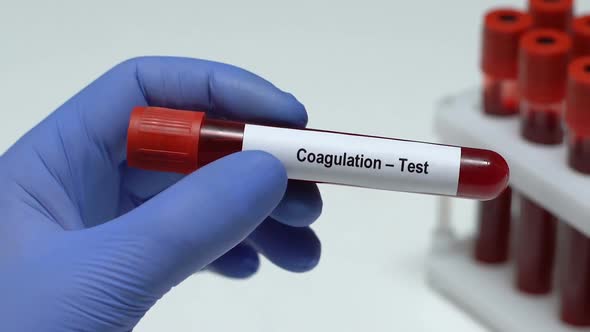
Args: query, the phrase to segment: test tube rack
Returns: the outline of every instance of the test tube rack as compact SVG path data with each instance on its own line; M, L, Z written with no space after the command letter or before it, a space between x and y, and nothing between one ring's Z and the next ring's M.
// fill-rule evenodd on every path
M590 176L578 173L568 167L566 159L566 146L541 146L523 140L520 136L518 117L495 117L483 114L479 88L440 100L436 110L435 129L441 139L441 143L490 149L505 157L510 167L510 185L515 192L522 193L558 217L562 223L567 223L590 237ZM452 198L441 198L439 204L439 218L428 263L428 283L436 290L484 324L496 331L541 332L590 332L590 328L579 328L567 325L559 319L559 287L557 283L550 295L536 296L520 293L515 287L513 258L506 263L495 265L478 263L473 257L473 238L458 238L451 222ZM555 281L559 283L560 247L558 242Z

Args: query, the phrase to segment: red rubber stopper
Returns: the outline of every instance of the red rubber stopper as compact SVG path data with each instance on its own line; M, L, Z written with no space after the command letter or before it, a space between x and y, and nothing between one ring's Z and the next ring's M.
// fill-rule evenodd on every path
M571 39L567 34L553 29L536 29L528 32L523 36L520 42L519 63L519 87L523 97L531 102L542 103L553 103L562 101L565 97L567 77L567 69L571 47Z
M567 93L567 103L565 117L566 122L571 131L577 135L590 137L590 56L586 56L577 59L570 64L569 69Z
M520 37L532 26L532 18L527 14L518 10L508 9L497 9L487 13L484 20L483 34L482 65L482 69L484 73L498 79L514 79L517 75L517 70L518 50Z
M529 11L533 19L534 28L550 28L565 31L569 31L573 15L573 6L574 8L573 0L530 0L529 5Z
M201 112L181 111L156 107L136 107L132 112L128 130L127 153L127 162L130 167L140 168L149 170L171 172L187 174L197 169L198 155L198 147L200 131L205 115Z
M585 15L587 16L582 16L575 19L572 26L573 46L572 52L573 58L590 55L590 15Z

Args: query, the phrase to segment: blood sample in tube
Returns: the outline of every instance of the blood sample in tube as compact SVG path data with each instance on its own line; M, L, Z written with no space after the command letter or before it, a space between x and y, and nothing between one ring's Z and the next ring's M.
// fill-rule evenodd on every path
M526 33L521 40L519 58L519 84L522 94L520 107L521 119L521 132L523 137L530 142L549 145L560 144L563 139L562 117L564 112L567 74L567 69L571 47L571 40L569 36L559 31L548 29L535 29Z
M567 100L566 105L566 116L568 152L568 163L571 168L580 173L590 175L590 55L576 59L569 67ZM590 238L568 224L567 228L568 236L567 241L568 247L566 253L567 257L561 285L561 318L564 322L576 326L590 326Z
M127 161L129 166L150 170L183 173L189 173L229 154L247 150L261 150L272 154L284 163L289 179L399 191L462 197L483 200L496 198L507 186L509 171L506 161L493 151L472 148L451 146L379 137L315 130L272 127L209 118L203 112L175 110L155 107L136 107L132 113L128 132Z
M562 117L565 103L567 68L571 46L570 38L565 33L549 29L536 29L528 32L521 38L519 61L519 86L522 92L521 109L521 134L523 138L533 143L545 145L559 145L563 139ZM516 268L516 287L524 292L534 294L545 294L551 291L556 238L556 217L528 197L522 195L520 211L521 215L517 233Z
M568 234L566 240L567 246L566 258L561 285L561 320L573 326L590 326L590 238L569 225L565 228Z
M518 114L520 93L517 84L517 73L519 42L521 37L532 25L531 16L521 11L507 8L494 10L486 14L483 27L482 66L484 85L482 98L483 102L483 112L491 116L514 116ZM474 256L477 261L484 263L504 263L508 258L511 216L512 191L508 187L498 198L480 203L478 211L478 226L474 249Z
M479 223L475 241L474 252L474 256L476 260L482 263L494 264L503 263L508 260L509 252L512 190L509 186L498 198L491 200L479 203L478 215Z
M560 31L569 32L574 10L574 0L529 0L529 11L533 19L534 28L548 28L560 30Z
M533 294L545 294L551 291L556 241L556 234L557 220L551 213L535 202L523 195L521 198L520 213L520 221L518 225L516 255L516 285L518 289L526 293Z

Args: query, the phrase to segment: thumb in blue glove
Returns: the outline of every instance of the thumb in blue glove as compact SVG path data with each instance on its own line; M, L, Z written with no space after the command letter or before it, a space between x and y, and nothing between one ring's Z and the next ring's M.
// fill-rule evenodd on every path
M321 244L308 226L321 214L321 198L315 185L288 181L283 166L271 155L256 151L237 153L217 161L186 177L173 174L148 172L127 168L125 162L126 126L132 106L146 105L206 110L210 116L245 121L304 127L307 118L304 108L292 97L251 73L227 65L190 59L154 57L133 59L117 66L74 97L15 144L0 160L0 212L3 217L0 228L0 331L129 331L167 291L197 271L206 268L231 277L247 277L257 270L259 253L283 268L297 272L307 271L317 265Z

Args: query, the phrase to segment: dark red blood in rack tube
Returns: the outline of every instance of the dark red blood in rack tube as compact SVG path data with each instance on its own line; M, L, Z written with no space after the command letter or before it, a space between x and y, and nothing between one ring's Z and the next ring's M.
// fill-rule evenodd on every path
M571 46L571 41L568 35L560 31L549 29L536 29L526 33L520 41L519 66L519 86L522 92L521 109L521 136L532 143L547 145L561 144L563 138L562 118L564 109L567 78L567 68ZM521 291L534 294L543 294L551 291L557 219L548 211L529 198L523 195L521 200L520 217L517 234L516 269L516 285Z
M519 40L524 33L529 30L532 25L532 19L530 15L518 10L506 8L489 11L485 16L482 37L483 42L482 49L483 93L482 97L483 112L492 116L513 116L518 114L520 93L517 86ZM511 190L508 188L496 199L480 203L478 214L478 229L474 249L474 256L477 261L494 264L506 262L508 256L510 227L511 201Z
M558 103L551 105L539 105L523 102L521 106L523 118L521 121L521 132L523 137L532 142L540 144L551 145L560 144L563 140L564 133L563 128L562 121L563 103ZM544 132L538 130L540 127L544 128Z
M568 161L571 167L583 173L590 174L590 138L584 137L576 136L570 133L568 136Z
M532 26L532 20L529 15L520 11L511 9L498 9L487 13L484 19L482 38L482 60L481 65L484 78L483 100L484 112L493 115L510 115L518 113L518 101L519 95L516 81L517 75L517 62L520 37Z
M281 130L281 134L291 137L283 140L281 144L287 144L290 152L293 142L299 146L300 142L291 138L306 132L324 136L312 143L328 152L331 148L322 145L323 140L331 139L333 143L342 140L349 142L354 141L355 145L369 144L366 153L376 152L371 150L372 144L400 147L409 150L386 151L388 156L406 153L413 149L421 149L426 152L425 156L437 156L444 159L447 152L456 157L455 162L441 159L431 160L431 164L421 163L412 163L408 160L404 160L404 164L392 165L385 164L389 173L384 173L385 169L380 168L381 172L363 172L354 175L372 177L377 176L380 181L396 172L400 173L405 166L405 172L412 172L409 178L404 178L401 184L421 176L433 175L435 171L432 167L437 164L444 168L454 164L457 168L449 173L455 182L451 183L452 191L446 195L483 200L496 198L507 186L509 175L509 169L505 160L493 151L472 148L458 147L371 136L305 129L289 129L252 125L236 122L207 118L203 112L184 111L153 107L136 107L132 113L128 133L127 158L128 166L150 170L183 173L189 173L205 165L230 154L244 150L247 128L259 130ZM396 190L395 186L391 188L383 188L373 182L373 186L362 183L352 183L324 181L318 173L311 173L319 177L312 181L357 186L365 186L378 189ZM293 167L303 167L307 171L319 168L305 164L297 164ZM292 162L293 155L283 156L282 162ZM287 146L279 145L279 154L287 150ZM321 167L323 177L331 166ZM272 137L264 137L265 141L277 141ZM400 178L392 177L390 183L396 185L395 180ZM415 192L443 194L439 192L415 191ZM449 179L439 178L435 180L444 182ZM406 191L415 190L405 187Z
M590 240L587 236L568 225L566 228L568 235L566 240L567 246L565 267L561 283L561 317L562 321L575 326L590 326Z
M570 167L581 173L590 175L590 56L579 58L570 64L568 75L568 87L565 119L568 130L568 163ZM577 326L590 326L590 238L568 225L568 245L566 267L563 272L561 302L561 317L564 322Z
M574 5L573 0L529 0L529 11L533 19L534 28L550 28L568 32L569 31L573 15L573 9Z
M555 253L556 233L557 220L550 212L546 211L543 207L523 196L521 197L520 218L517 235L518 239L516 250L516 285L518 289L524 292L532 294L545 294L551 291L553 266Z
M508 260L511 217L511 209L512 191L509 186L498 198L480 203L478 212L479 222L474 249L474 256L476 260L483 263L494 264L503 263Z
M582 16L575 19L572 26L572 36L573 40L572 57L574 59L584 56L590 56L590 15L585 15L587 16Z

